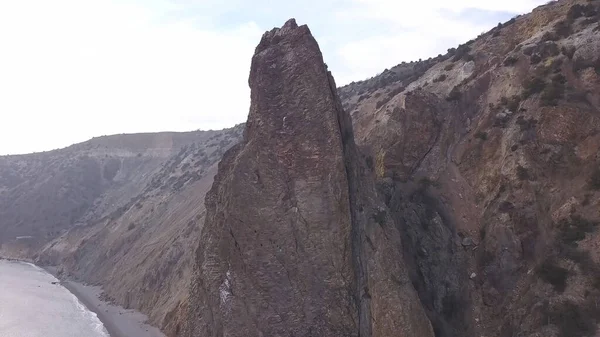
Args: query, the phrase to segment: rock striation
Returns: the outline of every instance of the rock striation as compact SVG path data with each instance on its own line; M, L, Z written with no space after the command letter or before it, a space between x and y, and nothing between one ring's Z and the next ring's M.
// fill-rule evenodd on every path
M225 153L211 189L206 196L206 220L202 230L192 280L186 336L432 336L433 330L403 264L400 234L383 203L379 202L373 179L356 147L350 118L341 105L333 78L328 71L317 43L307 26L299 26L292 18L284 26L265 33L255 51L250 74L251 105L243 141Z

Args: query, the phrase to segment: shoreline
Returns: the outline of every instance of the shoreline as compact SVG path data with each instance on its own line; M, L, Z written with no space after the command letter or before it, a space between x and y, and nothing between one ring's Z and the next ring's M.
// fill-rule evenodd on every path
M72 294L90 311L96 314L98 318L102 323L106 331L110 337L166 337L159 329L146 323L147 317L143 314L132 309L127 309L107 302L100 299L102 292L101 286L91 286L80 283L67 278L58 278L56 267L50 266L44 266L40 267L52 275L59 280L59 284L64 287Z
M66 277L59 276L58 271L56 266L37 266L58 279L59 285L65 288L78 299L80 303L84 305L86 309L96 314L110 337L167 337L159 329L146 323L148 317L133 309L127 309L107 302L100 299L102 292L102 287L86 285ZM23 263L27 263L35 265L34 261L26 259L11 258L4 256L0 256L0 260Z

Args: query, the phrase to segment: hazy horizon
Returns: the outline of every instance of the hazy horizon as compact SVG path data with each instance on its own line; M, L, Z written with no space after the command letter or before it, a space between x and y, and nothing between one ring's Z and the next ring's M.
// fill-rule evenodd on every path
M264 31L280 26L293 16L299 24L307 24L320 44L325 59L339 86L369 78L397 64L436 56L469 40L516 15L528 12L547 1L533 0L478 1L470 0L417 2L385 0L336 0L270 3L264 0L250 2L241 0L218 1L214 0L151 0L91 1L61 0L51 2L36 0L26 3L10 2L0 3L0 40L5 50L0 56L0 89L3 96L0 105L4 118L0 127L0 155L50 151L104 135L158 132L179 132L227 128L246 121L249 104L248 76L251 57Z

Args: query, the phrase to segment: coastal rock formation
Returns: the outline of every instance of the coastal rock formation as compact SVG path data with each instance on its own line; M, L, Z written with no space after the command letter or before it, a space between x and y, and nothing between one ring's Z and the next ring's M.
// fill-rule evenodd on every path
M433 330L414 290L403 262L400 235L384 204L378 201L371 173L362 164L363 159L355 145L350 118L341 105L333 78L328 72L317 43L306 26L297 26L293 19L283 26L265 33L255 51L249 80L252 101L243 141L225 154L212 188L206 196L207 214L198 249L189 305L187 336L433 336Z
M597 52L600 40L600 1L562 0L549 3L508 21L442 55L417 62L403 62L371 78L337 88L343 109L351 118L339 108L333 85L308 30L291 24L267 34L257 50L251 78L253 104L245 138L239 146L244 125L229 130L99 137L66 149L31 155L0 157L0 256L31 257L38 264L55 264L66 274L103 287L106 298L143 312L169 336L193 335L211 327L210 336L242 326L251 334L260 329L345 329L351 334L384 335L400 324L397 334L431 336L428 319L436 337L593 336L600 321L600 231L596 230L600 219L600 65ZM212 192L204 202L223 152L235 146L224 158ZM221 293L236 312L221 311ZM187 287L193 279L194 291L190 297Z

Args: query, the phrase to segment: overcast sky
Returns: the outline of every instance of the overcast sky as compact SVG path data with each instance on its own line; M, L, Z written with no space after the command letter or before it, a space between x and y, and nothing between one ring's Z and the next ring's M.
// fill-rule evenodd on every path
M249 105L248 76L251 56L263 32L284 23L289 17L296 17L298 24L308 24L319 42L325 58L339 85L370 77L401 62L434 56L470 39L517 14L527 12L548 0L295 0L289 1L241 0L29 0L25 1L0 1L0 154L50 150L86 140L95 136L122 133L219 129L245 121Z

